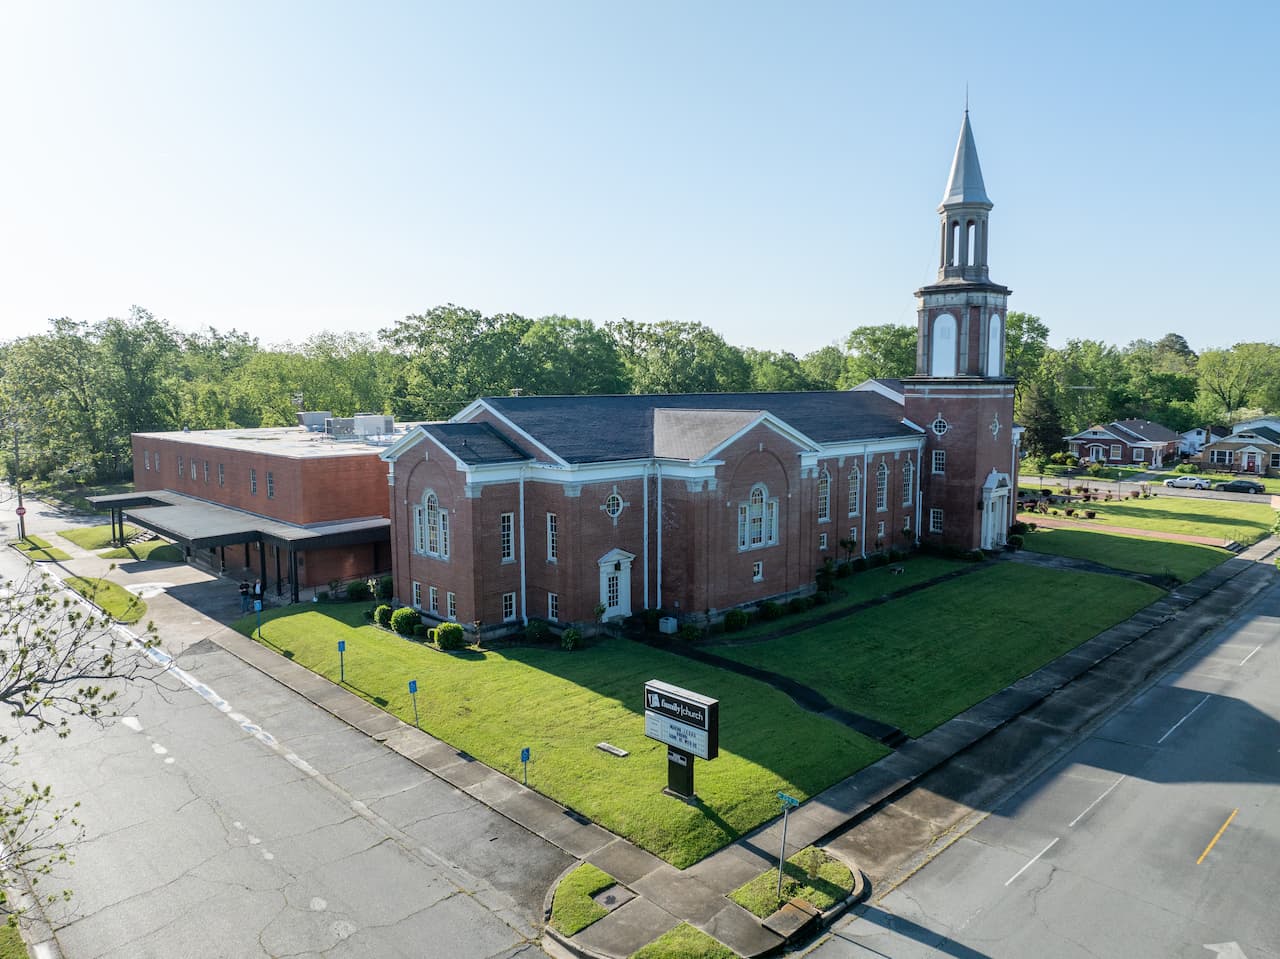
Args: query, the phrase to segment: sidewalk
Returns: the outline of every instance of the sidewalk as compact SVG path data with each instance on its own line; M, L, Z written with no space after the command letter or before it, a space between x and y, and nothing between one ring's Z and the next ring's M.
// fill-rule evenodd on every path
M782 949L787 940L724 896L775 865L781 841L781 820L774 821L682 871L485 765L225 626L240 614L236 582L173 564L125 563L111 577L130 587L167 584L150 602L167 649L174 654L205 637L317 705L566 852L611 874L635 896L565 942L548 929L546 939L580 955L622 959L684 921L715 937L742 957L754 957ZM1097 668L1120 662L1131 651L1140 665L1125 664L1135 683L1229 617L1253 594L1275 580L1276 571L1260 562L1280 545L1273 536L1165 596L1130 619L1102 633L1032 674L802 804L788 816L787 852L835 838L962 754L965 777L998 779L1012 775L1008 748L979 749L1017 728L1015 721L1037 707L1059 714L1052 728L1038 717L1034 736L1025 736L1021 751L1049 751L1124 691L1111 678L1085 696L1072 696ZM889 829L880 852L860 845L857 865L866 866L862 856L908 856L919 849ZM80 550L62 567L90 575L105 575L109 562ZM830 850L848 855L848 844L836 841Z

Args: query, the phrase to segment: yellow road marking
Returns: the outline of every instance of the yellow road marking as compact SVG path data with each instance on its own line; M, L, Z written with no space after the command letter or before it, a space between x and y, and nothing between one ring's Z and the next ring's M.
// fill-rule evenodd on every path
M1202 863L1217 842L1225 832L1232 821L1238 813L1238 807L1231 813L1215 835L1210 841L1196 862L1197 866Z

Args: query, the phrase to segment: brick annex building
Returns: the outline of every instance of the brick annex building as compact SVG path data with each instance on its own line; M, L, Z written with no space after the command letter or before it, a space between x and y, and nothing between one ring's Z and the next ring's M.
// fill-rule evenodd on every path
M988 277L988 197L966 111L942 204L939 279L918 291L917 374L898 381L871 381L852 391L641 396L490 397L477 400L448 421L413 428L381 455L389 467L394 578L397 597L431 617L498 629L536 618L569 623L621 617L650 607L701 618L737 606L808 591L823 560L843 557L842 541L852 541L854 556L921 541L969 549L1001 547L1013 518L1021 430L1013 425L1013 381L1004 372L1007 289Z

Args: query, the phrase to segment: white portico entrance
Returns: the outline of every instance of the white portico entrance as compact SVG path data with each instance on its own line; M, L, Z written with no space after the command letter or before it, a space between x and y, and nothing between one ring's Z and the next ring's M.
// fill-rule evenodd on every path
M631 567L636 555L616 548L607 553L598 560L599 572L600 596L599 602L604 608L602 621L617 618L624 618L631 615Z
M1006 543L1008 530L1012 520L1011 508L1012 500L1010 483L1008 474L999 473L993 468L982 488L981 548L985 550L1001 549Z

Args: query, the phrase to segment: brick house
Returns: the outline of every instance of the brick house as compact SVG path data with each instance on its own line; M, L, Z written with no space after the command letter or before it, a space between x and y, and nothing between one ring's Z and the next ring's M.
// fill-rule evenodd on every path
M297 602L299 589L368 576L391 568L386 468L379 456L392 439L352 433L344 436L303 426L293 427L139 433L132 435L135 492L91 497L94 506L111 512L113 525L127 521L182 545L187 559L217 571L263 579L264 586ZM373 417L379 430L394 431L387 417Z
M1064 438L1071 454L1081 460L1114 465L1146 465L1156 469L1177 457L1183 437L1160 424L1145 420L1127 419L1096 426Z
M1205 468L1218 471L1256 475L1280 475L1280 417L1265 417L1237 424L1231 433L1206 445L1200 455L1199 460Z

